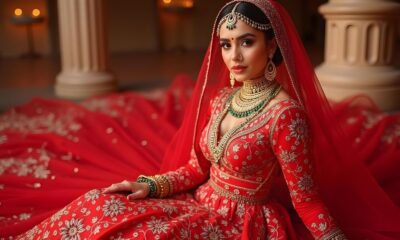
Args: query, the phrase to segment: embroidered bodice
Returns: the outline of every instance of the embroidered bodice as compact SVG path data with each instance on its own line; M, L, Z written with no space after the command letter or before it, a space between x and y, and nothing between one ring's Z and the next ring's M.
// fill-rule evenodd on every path
M329 239L329 236L335 236L339 231L334 221L318 195L317 189L313 182L312 173L312 162L308 154L308 133L306 116L304 110L293 100L282 101L263 111L246 122L220 136L219 128L227 99L233 90L223 88L217 98L212 101L211 106L212 112L210 120L201 135L200 146L202 152L208 163L200 162L193 150L189 164L175 171L166 174L173 184L174 192L178 192L190 189L208 179L206 183L218 195L241 204L252 205L260 205L267 204L271 199L269 193L277 176L281 172L284 177L289 190L293 205L307 227L316 239Z

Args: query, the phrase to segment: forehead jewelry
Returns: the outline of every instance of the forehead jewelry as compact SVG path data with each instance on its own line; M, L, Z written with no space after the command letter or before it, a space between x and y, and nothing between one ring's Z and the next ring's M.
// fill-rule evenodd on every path
M240 3L239 1L238 3L236 3L231 12L227 15L226 24L227 22L226 27L227 29L232 30L235 28L236 28L237 18L237 14L236 16L235 11L237 7Z
M272 27L270 23L266 24L262 24L254 21L242 14L238 12L236 12L236 9L240 3L241 2L237 2L234 6L231 12L224 16L220 21L217 27L217 35L219 35L220 29L222 25L222 24L226 22L226 27L228 30L232 30L237 27L236 26L238 19L243 21L244 22L248 25L254 28L259 30L264 31L271 29Z

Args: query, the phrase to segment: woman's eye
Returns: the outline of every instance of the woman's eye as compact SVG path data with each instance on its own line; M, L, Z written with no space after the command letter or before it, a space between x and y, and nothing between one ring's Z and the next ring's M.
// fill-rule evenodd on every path
M230 44L226 42L221 42L220 45L220 47L224 49L228 49L230 46Z
M248 39L245 39L244 41L243 39L242 46L251 46L253 44L253 40Z

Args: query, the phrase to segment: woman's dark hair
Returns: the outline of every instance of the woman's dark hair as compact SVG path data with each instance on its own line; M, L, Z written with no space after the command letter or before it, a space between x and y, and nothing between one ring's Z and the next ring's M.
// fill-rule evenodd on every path
M263 24L267 24L271 22L269 20L262 11L255 5L251 3L247 2L240 2L235 11L242 14L248 18L258 23ZM230 13L234 7L237 3L238 2L233 2L223 8L217 20L217 23L219 23L223 17ZM274 54L273 59L272 59L275 65L277 66L281 64L283 59L279 47L277 47L277 49ZM272 40L275 36L273 29L272 28L270 29L265 31L265 35L267 40Z

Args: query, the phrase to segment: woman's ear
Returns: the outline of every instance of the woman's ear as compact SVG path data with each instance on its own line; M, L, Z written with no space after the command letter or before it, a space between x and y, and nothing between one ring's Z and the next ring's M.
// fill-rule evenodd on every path
M273 57L277 49L277 43L274 37L273 39L268 42L268 46L269 54L268 56L271 58Z

